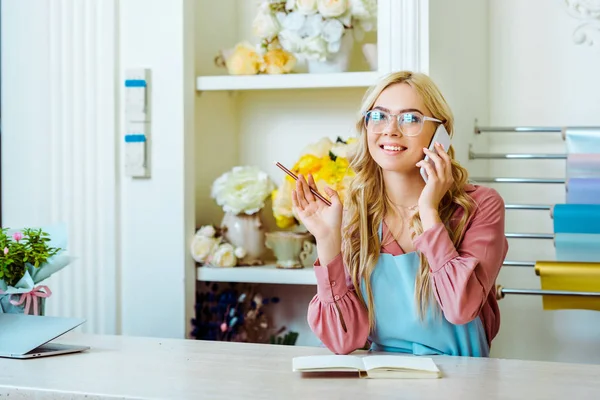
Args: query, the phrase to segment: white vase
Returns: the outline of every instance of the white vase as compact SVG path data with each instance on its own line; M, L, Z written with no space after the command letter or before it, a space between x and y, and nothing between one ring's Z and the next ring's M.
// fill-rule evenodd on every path
M252 215L226 213L221 223L221 227L224 231L223 236L226 241L237 247L241 247L246 251L246 255L240 262L241 265L259 265L263 264L262 257L265 251L265 234L261 218L259 212Z
M330 55L325 61L311 60L307 60L308 70L309 73L334 73L345 72L348 70L354 42L354 38L352 32L346 31L341 40L341 45L338 52Z

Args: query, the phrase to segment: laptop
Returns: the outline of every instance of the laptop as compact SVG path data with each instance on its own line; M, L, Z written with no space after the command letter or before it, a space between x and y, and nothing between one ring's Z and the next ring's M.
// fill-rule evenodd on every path
M79 346L55 343L47 343L85 323L85 319L16 314L0 313L0 357L6 358L23 359L35 358L87 351L90 346Z

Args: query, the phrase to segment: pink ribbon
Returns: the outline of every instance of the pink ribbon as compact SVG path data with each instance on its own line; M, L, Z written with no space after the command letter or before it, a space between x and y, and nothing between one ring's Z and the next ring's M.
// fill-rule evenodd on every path
M29 314L30 307L33 301L33 315L39 315L38 304L38 298L49 298L52 294L51 290L45 285L39 285L35 287L29 292L18 294L12 294L15 296L20 296L20 300L10 300L11 305L19 306L25 303L24 314Z

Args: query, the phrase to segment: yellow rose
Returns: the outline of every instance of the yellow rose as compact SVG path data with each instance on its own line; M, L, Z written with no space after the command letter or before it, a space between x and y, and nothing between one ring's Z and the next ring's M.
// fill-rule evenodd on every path
M321 158L308 154L301 157L299 161L294 165L293 170L295 172L298 174L301 174L305 176L309 174L316 174L322 167L323 162L324 158Z
M231 55L226 59L226 65L228 70L231 75L254 75L259 72L261 63L261 57L250 44L244 42L236 45Z
M266 52L263 58L263 62L261 68L261 72L269 74L281 74L290 73L296 64L296 58L290 53L282 49L273 49Z

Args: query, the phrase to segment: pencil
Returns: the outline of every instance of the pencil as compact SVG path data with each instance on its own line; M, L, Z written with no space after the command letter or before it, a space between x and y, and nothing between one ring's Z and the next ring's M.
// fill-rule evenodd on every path
M275 165L281 169L287 174L295 180L297 181L298 177L279 162L275 162ZM331 206L331 202L321 195L320 193L309 186L310 191L318 198L323 201L323 202L329 206Z

